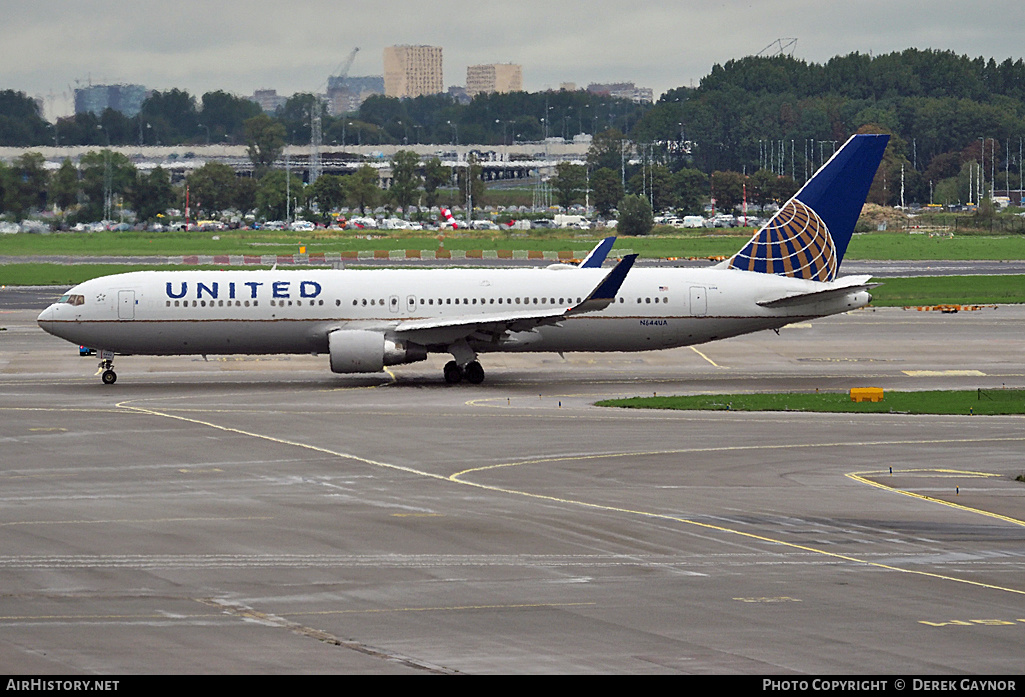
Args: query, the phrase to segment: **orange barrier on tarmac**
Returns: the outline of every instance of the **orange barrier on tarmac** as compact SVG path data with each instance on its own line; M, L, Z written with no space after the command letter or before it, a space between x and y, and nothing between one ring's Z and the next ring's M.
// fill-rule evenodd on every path
M864 402L862 401L879 402L884 400L884 392L883 388L867 387L869 388L850 388L850 397L852 402Z
M991 308L996 309L997 305L971 305L949 304L941 304L932 306L906 306L904 310L913 307L918 311L938 311L944 313L956 313L960 311L976 311L985 308Z

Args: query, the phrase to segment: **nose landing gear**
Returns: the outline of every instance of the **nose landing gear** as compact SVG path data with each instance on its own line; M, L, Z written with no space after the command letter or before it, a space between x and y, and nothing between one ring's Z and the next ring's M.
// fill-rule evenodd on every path
M107 385L111 385L116 382L117 376L113 369L113 358L114 354L110 351L102 350L100 352L101 360L98 368L98 372L101 376L102 382Z

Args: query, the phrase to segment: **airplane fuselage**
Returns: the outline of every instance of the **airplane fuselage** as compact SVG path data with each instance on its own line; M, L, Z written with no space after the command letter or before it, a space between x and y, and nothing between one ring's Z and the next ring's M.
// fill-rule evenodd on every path
M388 334L412 322L428 319L456 319L549 308L566 309L581 301L606 272L601 269L554 268L534 269L173 271L135 272L86 281L70 291L76 302L59 302L46 309L38 319L44 329L71 342L121 353L160 355L314 353L328 352L328 335L339 330L363 330ZM871 297L863 290L796 307L763 307L756 303L829 285L813 281L724 269L634 268L612 302L605 310L567 317L557 324L511 333L501 339L469 337L475 351L638 351L693 345L865 306ZM430 350L444 351L449 341L441 330L435 340L423 332L417 339Z

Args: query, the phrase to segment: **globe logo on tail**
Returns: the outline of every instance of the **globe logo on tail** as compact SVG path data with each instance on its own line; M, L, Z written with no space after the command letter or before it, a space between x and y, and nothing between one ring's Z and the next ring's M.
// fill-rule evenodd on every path
M729 260L729 268L826 282L834 280L837 273L837 257L835 245L826 225L816 212L794 197L749 241L746 246Z

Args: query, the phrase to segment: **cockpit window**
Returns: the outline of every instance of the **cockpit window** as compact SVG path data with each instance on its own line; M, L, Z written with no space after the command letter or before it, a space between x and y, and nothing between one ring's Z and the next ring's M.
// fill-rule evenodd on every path
M64 303L76 306L80 305L84 305L84 295L70 294L66 294L61 297L58 301L58 303Z

